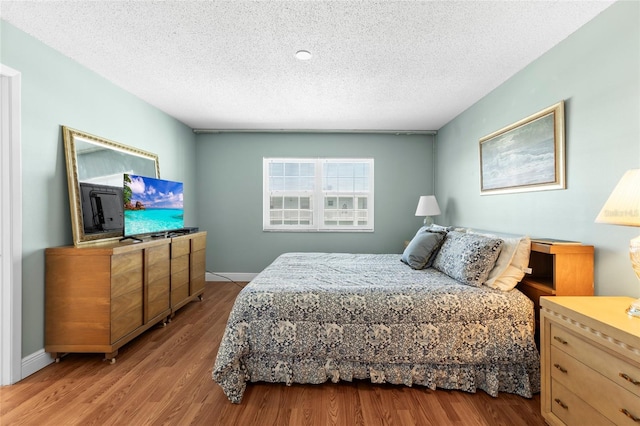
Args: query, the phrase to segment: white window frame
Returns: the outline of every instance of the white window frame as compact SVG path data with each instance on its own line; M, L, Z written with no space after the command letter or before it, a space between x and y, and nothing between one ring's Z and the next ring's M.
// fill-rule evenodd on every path
M263 230L271 232L374 232L374 158L270 158L264 157L263 162ZM323 187L323 171L327 164L356 163L367 164L369 168L368 185L368 191L341 192L335 191L325 191ZM314 183L313 188L285 191L278 191L270 189L270 167L271 163L301 163L314 164ZM356 221L358 217L366 217L366 224L362 225L354 224L325 224L325 219L332 210L325 207L325 197L353 198L349 207L343 214ZM271 199L274 194L283 196L283 207L282 214L284 219L286 213L284 205L288 196L291 202L295 202L295 198L309 198L308 210L298 202L298 209L290 210L292 222L298 220L298 224L271 224ZM357 209L357 197L366 199L366 209ZM305 219L308 213L309 223L301 223L300 218Z

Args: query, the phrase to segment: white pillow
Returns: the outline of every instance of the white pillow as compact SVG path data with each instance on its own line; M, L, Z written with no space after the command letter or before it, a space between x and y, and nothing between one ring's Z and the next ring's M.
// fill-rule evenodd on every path
M507 237L500 235L469 230L468 232L501 239L504 241L502 249L494 267L490 272L488 278L484 284L490 287L504 291L508 291L514 288L523 277L528 264L530 253L530 237L526 236L514 237Z
M530 256L531 244L530 237L526 236L521 238L520 242L517 247L516 251L509 265L503 273L496 279L490 287L499 289L503 291L508 291L513 289L521 281L525 274L525 271L528 266Z

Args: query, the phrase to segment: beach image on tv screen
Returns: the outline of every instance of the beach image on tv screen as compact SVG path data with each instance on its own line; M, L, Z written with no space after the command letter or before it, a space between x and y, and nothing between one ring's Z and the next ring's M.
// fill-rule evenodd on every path
M184 227L183 208L183 183L130 174L125 174L123 190L124 208L124 235L131 235L147 234L180 229Z

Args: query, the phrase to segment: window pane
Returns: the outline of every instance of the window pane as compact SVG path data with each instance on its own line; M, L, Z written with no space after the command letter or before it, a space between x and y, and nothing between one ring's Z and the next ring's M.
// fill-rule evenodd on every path
M368 164L362 163L357 163L355 164L354 165L354 176L356 177L363 178L367 176L368 174L365 169L368 169Z
M311 225L312 223L312 213L311 211L307 211L301 210L300 213L300 224L303 225Z
M282 197L271 197L270 200L270 208L273 209L282 209L283 204L283 200Z
M285 181L283 177L271 177L269 181L269 186L271 191L281 191L285 189Z
M271 211L270 214L270 223L273 225L277 224L281 224L283 216L282 215L282 211Z
M285 209L298 209L298 198L296 197L285 197L284 206Z
M301 178L300 179L300 190L303 191L312 191L315 187L315 181L316 181L314 177L303 177Z
M325 209L336 209L338 204L337 203L337 198L335 197L325 197Z
M288 176L284 178L285 180L285 185L284 190L289 191L297 191L299 186L299 178L297 177L290 177Z
M315 173L315 165L312 163L301 163L300 166L300 176L310 177L314 177Z
M323 183L323 190L326 191L337 191L338 189L338 181L337 177L325 177Z
M310 201L310 197L301 197L300 200L300 209L305 209L309 210L311 208L310 205L311 205Z
M284 164L282 163L270 163L269 166L269 175L273 177L274 176L284 176Z
M354 164L352 163L340 163L339 165L338 172L340 177L350 177L354 175Z
M344 197L340 197L339 200L339 204L341 209L353 209L353 198L349 197L350 198Z
M285 175L288 176L299 176L299 163L285 163Z
M338 175L338 163L327 163L323 165L324 176L327 177L337 177Z
M354 191L353 180L352 178L348 178L341 177L338 181L338 191L341 192L352 192Z
M359 192L364 192L368 190L368 183L367 179L363 178L355 178L354 181L354 191Z

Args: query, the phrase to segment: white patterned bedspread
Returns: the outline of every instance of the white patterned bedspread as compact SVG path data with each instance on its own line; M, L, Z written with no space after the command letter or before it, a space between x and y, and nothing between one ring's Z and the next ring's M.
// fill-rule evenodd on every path
M483 286L479 288L463 285L434 269L414 270L401 262L398 254L289 253L280 256L239 293L229 317L213 370L213 377L233 403L240 403L248 381L296 383L322 383L328 380L370 379L374 383L412 384L473 392L479 388L494 396L501 392L514 393L528 398L540 388L539 355L534 342L534 313L532 301L518 291L503 292Z

